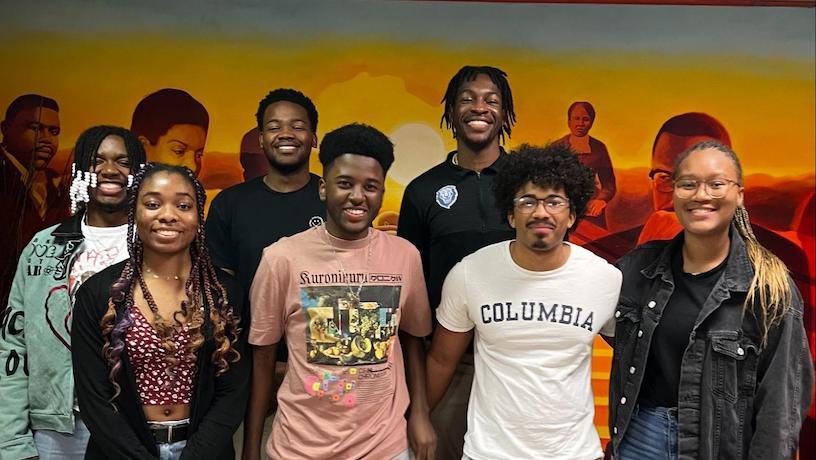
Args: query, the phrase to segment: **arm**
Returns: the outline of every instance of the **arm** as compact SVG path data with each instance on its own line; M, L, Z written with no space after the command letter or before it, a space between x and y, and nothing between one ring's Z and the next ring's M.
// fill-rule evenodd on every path
M406 355L406 377L410 398L410 404L408 420L408 432L411 448L417 460L434 460L436 448L436 434L430 420L428 402L426 395L425 374L425 347L423 339L401 331L399 336L402 347Z
M801 427L810 405L813 390L814 374L802 317L802 301L797 289L793 287L794 302L790 309L779 324L770 330L767 347L760 354L754 403L753 424L755 428L749 447L749 457L758 459L771 458L794 458Z
M76 391L84 422L87 426L95 443L108 455L113 458L130 459L157 458L146 449L121 412L115 410L110 401L114 393L114 388L108 379L109 367L102 354L104 341L99 323L108 305L102 294L94 296L91 290L94 285L100 292L104 290L92 278L78 289L75 303L71 335L72 341L72 354ZM125 370L120 368L120 376Z
M612 163L606 146L602 142L597 141L599 145L598 148L598 161L595 170L598 175L601 185L601 190L596 198L608 203L613 198L616 193L616 180Z
M0 376L0 449L4 458L18 459L38 456L30 427L29 412L28 377L27 355L25 337L25 262L28 258L29 247L26 247L19 261L10 292L8 306L3 306L0 312L0 365L5 364L5 369ZM7 372L12 368L14 372Z
M473 329L466 332L452 332L440 324L437 324L426 363L427 387L427 397L430 410L433 410L443 397L450 383L456 368L462 356L473 338Z
M270 345L254 347L250 396L249 403L244 421L244 432L242 460L260 460L260 453L264 424L271 405L271 401L274 397L274 377L278 343Z

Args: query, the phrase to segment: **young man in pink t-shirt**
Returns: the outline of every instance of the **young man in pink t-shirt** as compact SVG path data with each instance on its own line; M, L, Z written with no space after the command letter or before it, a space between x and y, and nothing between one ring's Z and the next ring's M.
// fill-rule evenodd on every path
M382 204L386 172L393 162L393 145L384 134L369 126L352 123L327 134L320 146L320 160L325 170L320 185L320 198L326 203L327 216L325 224L281 240L265 249L251 289L252 320L248 339L254 347L252 392L245 422L245 459L259 459L263 422L269 406L277 344L285 337L289 353L286 375L278 393L278 410L265 451L271 459L409 459L409 445L418 459L433 458L436 438L429 420L424 383L424 350L422 338L431 332L430 313L419 252L409 242L370 227Z

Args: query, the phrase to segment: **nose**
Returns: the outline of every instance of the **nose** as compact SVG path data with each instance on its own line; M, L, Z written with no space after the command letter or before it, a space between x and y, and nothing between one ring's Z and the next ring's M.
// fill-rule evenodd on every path
M55 140L56 136L51 132L51 128L42 124L40 127L39 138L40 142L46 143L51 145L55 144Z
M712 199L709 193L705 182L699 182L691 198L696 201L706 201Z
M471 111L477 113L484 113L488 111L487 102L482 98L475 98L471 107Z
M111 161L103 161L96 169L97 175L104 177L110 177L118 175L120 172L115 163Z
M167 203L162 205L159 211L158 217L159 221L163 223L167 223L176 222L178 219L175 206L173 203Z
M363 191L362 186L355 186L350 189L349 199L353 204L357 204L362 203L364 199L364 195Z
M538 220L542 220L545 218L549 219L551 216L550 212L546 209L545 202L541 200L538 200L535 207L532 212L531 215Z

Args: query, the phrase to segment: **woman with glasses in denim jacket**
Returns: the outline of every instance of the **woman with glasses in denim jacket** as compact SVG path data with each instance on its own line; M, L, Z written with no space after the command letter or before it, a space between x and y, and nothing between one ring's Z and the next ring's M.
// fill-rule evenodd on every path
M617 264L624 278L618 307L610 388L610 450L616 459L733 458L792 458L796 452L800 428L809 407L813 386L813 369L803 323L803 302L782 261L757 242L743 204L742 168L735 153L722 143L706 140L691 147L676 160L673 175L673 208L684 230L672 240L646 243L622 258Z

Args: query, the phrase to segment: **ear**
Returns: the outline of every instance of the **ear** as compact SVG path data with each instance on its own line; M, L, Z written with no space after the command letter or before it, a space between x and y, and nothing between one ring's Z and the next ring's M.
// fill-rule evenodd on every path
M138 139L139 141L142 145L146 152L147 152L148 148L153 146L152 145L148 139L144 136L139 134Z
M312 144L312 148L316 149L318 146L318 144L317 133L313 134Z
M321 201L325 203L326 199L326 183L324 179L320 177L319 184L319 197Z
M260 144L258 144L261 149L262 153L263 151L263 132L259 130L258 143Z
M576 215L574 211L570 210L569 221L568 220L569 223L567 228L572 228L576 221Z
M8 122L6 120L2 120L4 121L0 122L0 133L2 133L3 138L4 142L7 134L8 124Z
M514 215L511 211L509 214L508 212L507 218L509 225L514 229L516 228Z
M744 206L744 187L740 186L742 187L739 187L738 194L737 205L741 207L742 206Z

